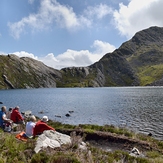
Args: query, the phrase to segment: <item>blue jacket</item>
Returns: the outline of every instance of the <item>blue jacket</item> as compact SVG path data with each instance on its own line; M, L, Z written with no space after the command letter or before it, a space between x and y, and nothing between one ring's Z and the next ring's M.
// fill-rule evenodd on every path
M0 111L0 126L3 127L4 120L1 118L6 114L4 112Z

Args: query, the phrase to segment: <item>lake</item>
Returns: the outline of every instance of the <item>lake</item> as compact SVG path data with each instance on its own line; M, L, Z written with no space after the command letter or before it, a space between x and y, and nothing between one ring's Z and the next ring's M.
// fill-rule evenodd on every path
M155 138L163 140L163 87L108 87L106 88L52 88L30 89L0 90L0 102L4 102L0 106L0 107L4 105L8 108L11 107L19 106L21 111L31 110L33 114L41 118L43 115L47 115L50 119L64 123L77 125L82 124L112 125L125 127L133 130L136 132L141 132L147 134L151 132ZM64 116L69 113L70 117ZM72 110L72 114L68 112ZM44 114L40 114L41 111Z

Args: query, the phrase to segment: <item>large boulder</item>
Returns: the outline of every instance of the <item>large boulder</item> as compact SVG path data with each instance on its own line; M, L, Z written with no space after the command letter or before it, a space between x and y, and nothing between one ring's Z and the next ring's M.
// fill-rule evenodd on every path
M56 131L51 130L47 130L43 132L44 133L38 136L40 137L38 137L34 151L37 153L42 149L44 148L51 147L49 148L54 148L61 147L61 145L66 144L70 145L71 143L71 137L65 134L60 133Z

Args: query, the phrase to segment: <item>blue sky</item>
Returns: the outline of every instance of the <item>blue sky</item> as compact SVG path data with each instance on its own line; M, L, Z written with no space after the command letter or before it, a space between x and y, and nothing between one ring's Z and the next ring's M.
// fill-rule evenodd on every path
M64 67L81 66L87 66L99 60L104 55L109 52L111 52L120 46L124 42L128 40L137 32L151 26L163 26L163 12L162 8L163 4L163 0L81 0L6 0L0 0L0 54L6 55L7 54L15 54L20 57L27 56L43 62L47 65L59 70Z

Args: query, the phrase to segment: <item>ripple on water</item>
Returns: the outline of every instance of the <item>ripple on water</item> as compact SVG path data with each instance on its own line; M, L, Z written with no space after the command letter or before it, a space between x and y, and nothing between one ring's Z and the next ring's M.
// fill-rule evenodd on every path
M83 88L85 89L77 88L72 89L66 88L48 89L8 90L0 90L1 100L7 108L12 107L19 105L22 111L31 110L33 114L39 117L41 116L38 112L42 110L47 111L46 114L50 118L48 119L57 120L63 123L73 124L88 123L102 125L108 124L109 125L122 126L127 127L135 131L148 133L151 132L155 136L163 140L163 124L162 126L163 118L163 87L122 87L116 88L113 87L109 88ZM73 110L75 112L69 117L65 117L65 115L69 110ZM58 115L62 118L58 118L53 115Z

